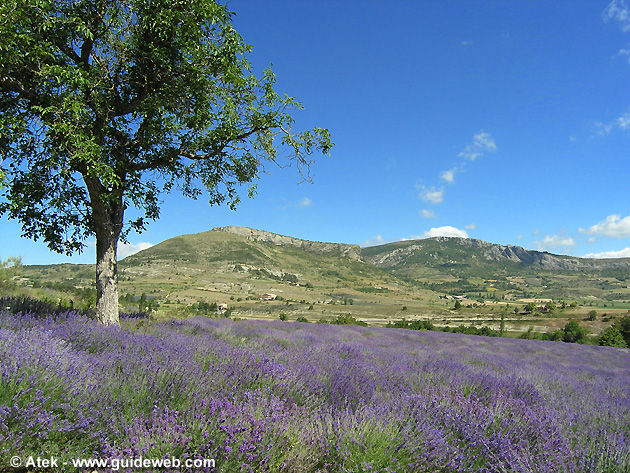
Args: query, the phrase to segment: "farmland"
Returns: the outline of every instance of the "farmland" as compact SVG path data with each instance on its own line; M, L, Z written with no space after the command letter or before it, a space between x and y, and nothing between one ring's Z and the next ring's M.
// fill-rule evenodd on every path
M626 349L385 328L254 320L240 321L201 317L160 321L123 317L122 327L106 327L75 311L47 314L44 310L13 313L0 310L0 371L3 375L0 402L0 458L49 455L69 464L75 458L120 459L214 459L214 467L172 471L259 472L629 472L630 468L630 355Z

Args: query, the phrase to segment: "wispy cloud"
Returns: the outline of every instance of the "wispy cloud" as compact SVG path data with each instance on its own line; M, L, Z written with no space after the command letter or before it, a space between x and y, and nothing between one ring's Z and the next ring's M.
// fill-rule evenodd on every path
M288 204L283 206L281 210L285 210L291 208L302 208L311 206L313 204L312 200L307 197L305 197L300 200L301 201L289 203Z
M590 253L583 256L586 258L595 258L599 259L610 258L630 258L630 247L625 248L625 249L617 251L611 251L596 253Z
M541 240L533 242L538 251L552 251L562 247L565 251L575 246L576 244L575 240L571 237L566 236L558 234L554 235L547 235Z
M595 122L595 133L600 136L605 136L609 134L615 130L630 131L630 112L626 112L617 118L611 121L606 123L602 122Z
M437 204L443 202L444 198L444 188L436 188L434 185L429 188L425 186L420 186L419 196L423 201L432 203Z
M440 173L439 179L451 185L455 182L455 176L463 172L466 166L468 161L473 161L482 156L487 152L493 152L497 150L496 144L490 133L481 130L473 136L472 143L465 147L458 155L462 160L459 164L448 169ZM434 204L438 204L444 202L445 189L441 186L435 186L415 185L419 190L418 197L425 202ZM424 209L419 214L424 218L431 218L435 215L429 210Z
M473 143L467 146L458 156L472 161L483 155L486 152L493 152L497 150L496 144L490 134L481 130L473 138Z
M304 207L311 206L312 204L312 200L307 197L304 197L301 201L296 204L297 207Z
M419 214L422 218L431 219L436 217L435 213L433 210L423 209L419 212Z
M134 254L154 246L152 243L146 242L140 242L136 244L119 242L118 247L117 251L119 260Z
M465 40L460 43L460 44L465 47L473 45L473 41L471 40Z
M578 229L579 233L617 238L630 238L630 216L623 218L619 215L610 215L604 220L586 229L582 228Z
M388 240L384 239L380 234L375 237L371 239L369 239L358 244L362 247L376 246L380 245L385 244L391 241L392 240Z
M630 32L630 8L627 7L624 0L612 0L602 13L602 16L605 21L613 21L618 24L623 32Z

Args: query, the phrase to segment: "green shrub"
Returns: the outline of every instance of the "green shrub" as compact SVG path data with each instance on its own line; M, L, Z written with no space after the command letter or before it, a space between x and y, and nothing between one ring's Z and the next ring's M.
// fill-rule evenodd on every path
M600 346L621 347L625 348L628 346L622 335L618 329L614 326L609 327L603 331L598 338L598 343Z
M587 338L588 331L584 328L580 326L578 322L574 321L569 321L571 322L567 323L564 329L564 334L563 341L569 343L578 343L582 344L586 342Z
M616 320L613 326L617 329L623 338L627 346L630 347L630 314L620 319Z

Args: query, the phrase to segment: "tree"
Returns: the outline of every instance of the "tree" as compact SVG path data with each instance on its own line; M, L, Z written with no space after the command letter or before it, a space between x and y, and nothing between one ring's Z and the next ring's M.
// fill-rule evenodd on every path
M564 334L563 341L569 343L578 343L582 344L586 342L587 338L588 331L584 328L580 326L578 322L574 321L569 321L566 325L564 329Z
M602 331L598 339L598 343L600 346L621 347L626 348L627 345L622 335L614 325Z
M4 261L0 259L0 287L5 287L13 284L13 280L19 273L22 267L21 257L9 257Z
M97 315L105 323L118 323L117 270L117 245L132 230L142 232L149 221L159 218L159 194L175 190L194 199L207 190L210 204L238 205L243 185L251 198L264 163L285 160L296 165L302 177L308 180L312 153L328 153L333 146L328 130L319 127L297 134L290 129L294 121L288 111L302 107L294 98L274 92L275 77L270 68L257 78L245 56L251 49L231 26L232 12L215 0L3 0L0 4L0 169L5 178L0 213L21 222L24 237L43 239L52 250L67 254L83 250L85 238L96 236ZM126 222L123 215L130 206L139 209L141 217Z
M529 303L523 307L524 311L531 313L535 312L537 309L537 305L533 302L531 302Z
M627 346L630 347L630 314L615 321L613 325L620 333L624 339Z

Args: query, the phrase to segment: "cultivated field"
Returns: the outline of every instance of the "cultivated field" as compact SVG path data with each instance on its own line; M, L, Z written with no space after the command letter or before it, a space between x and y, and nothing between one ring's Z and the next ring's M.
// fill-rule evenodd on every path
M6 464L9 458L54 457L70 472L76 458L117 461L118 471L144 471L124 466L123 460L144 459L213 460L213 466L170 469L164 471L271 472L629 472L630 464L630 355L627 349L380 328L290 322L196 318L158 322L142 319L124 319L120 328L102 326L72 311L53 318L40 312L15 316L0 310L0 453L1 471L15 471Z

